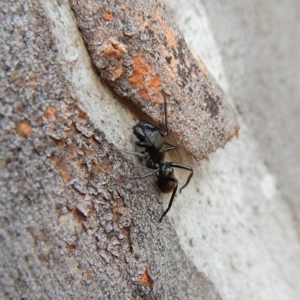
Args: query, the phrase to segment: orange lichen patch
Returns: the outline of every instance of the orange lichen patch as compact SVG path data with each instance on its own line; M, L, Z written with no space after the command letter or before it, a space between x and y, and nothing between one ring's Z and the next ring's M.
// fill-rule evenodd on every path
M106 81L109 82L107 83L113 87L117 86L116 85L116 81L110 80Z
M161 14L162 12L161 8L157 7L156 13L157 19L165 33L165 38L166 36L167 42L169 47L176 45L177 45L177 43L175 33L173 29L169 26L167 25L163 19Z
M156 93L152 95L151 96L151 101L153 104L153 105L157 104L164 103L164 98L162 94L160 93Z
M188 113L187 115L190 120L195 120L196 119L196 115L193 113Z
M140 96L145 100L149 100L150 98L148 91L144 89L143 89L139 91Z
M114 221L119 227L120 220L120 216L118 207L114 207L112 210Z
M75 147L71 147L68 149L70 154L74 157L74 156L78 156L78 149Z
M114 19L114 17L113 13L107 12L102 15L102 16L105 20L110 21Z
M34 90L38 90L37 89L39 85L39 83L36 77L35 76L31 76L28 80L27 82L27 86Z
M71 252L75 250L75 245L71 244L67 244L67 249Z
M152 287L153 283L153 281L146 270L144 273L145 274L143 274L138 277L138 281L139 283L144 285L150 288Z
M60 173L63 180L65 182L69 181L71 177L70 173L66 170L65 165L64 159L56 156L52 156L51 158L53 162L55 167L59 172Z
M121 57L121 52L117 49L111 48L109 48L104 51L105 55L110 56L108 57L113 57L117 58Z
M62 148L66 145L65 140L64 138L60 139L56 139L52 138L52 140L58 148Z
M59 170L61 174L63 181L66 182L70 180L71 176L69 172L65 169L64 168L60 168Z
M31 127L30 126L29 122L25 121L20 122L17 126L17 133L21 136L31 137L33 136L33 132Z
M58 225L61 226L65 224L66 219L66 215L61 215L58 220Z
M103 171L112 172L112 165L109 159L106 157L100 165L100 166Z
M86 216L76 207L74 207L72 211L72 213L75 219L76 217L77 219L85 221L86 220Z
M46 108L45 113L45 117L48 119L55 119L56 117L56 115L57 111L55 107L52 107L50 106Z
M160 91L159 90L160 84L161 86L161 80L157 74L155 76L154 75L150 81L148 81L148 87L152 90L156 92Z
M39 83L38 79L42 77L42 75L38 74L31 74L25 81L22 76L15 76L14 79L14 84L18 87L24 87L25 85L29 88L33 90L37 90Z
M24 86L24 82L22 77L18 75L16 76L14 76L14 83L16 87L22 87Z
M126 47L117 41L113 39L111 39L108 45L107 43L101 51L101 54L106 56L110 58L121 58L126 51Z
M93 172L94 172L100 176L104 173L111 173L112 171L112 165L108 158L104 158L102 162L99 164L100 163L94 164L92 166Z
M41 154L43 154L45 152L46 148L45 146L40 146L36 147L36 150Z
M86 112L78 107L77 105L76 107L79 113L78 117L83 120L87 121L89 118Z
M111 68L109 69L109 73L110 73L112 77L110 81L113 82L115 82L118 78L122 76L124 71L123 65L119 64L121 65L115 68Z
M149 63L144 63L141 55L139 54L133 58L133 74L130 78L129 76L129 82L132 86L141 88L142 87L146 86L145 85L144 75L149 74L151 69L151 67Z
M85 278L89 278L95 275L94 271L93 270L89 270L89 271L83 273L83 275Z
M133 62L135 71L136 71L142 74L149 74L150 72L151 67L149 63L144 63L141 55L136 55L138 56L134 57Z
M94 215L94 211L91 209L90 208L87 212L88 217L89 216L93 216Z
M122 181L123 183L123 178L124 178L121 174L117 174L116 177L116 181L118 185L121 185Z

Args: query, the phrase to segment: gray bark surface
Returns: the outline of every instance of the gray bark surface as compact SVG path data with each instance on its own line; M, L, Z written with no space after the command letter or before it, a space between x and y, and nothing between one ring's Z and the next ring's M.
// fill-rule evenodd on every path
M1 224L0 235L0 281L1 287L0 298L5 299L200 299L219 299L218 295L210 281L191 264L181 248L176 235L169 222L157 223L163 209L156 199L157 190L152 181L134 182L125 179L135 167L105 136L106 126L96 129L86 113L81 109L70 84L64 74L64 70L71 67L69 62L59 60L59 52L53 32L53 26L39 1L11 1L1 4L1 105L0 109L1 123L1 149L0 174L1 178L0 215Z

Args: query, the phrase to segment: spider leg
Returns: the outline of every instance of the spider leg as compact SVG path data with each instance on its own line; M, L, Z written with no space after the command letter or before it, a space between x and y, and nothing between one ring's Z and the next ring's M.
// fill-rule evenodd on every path
M165 148L164 151L165 152L170 151L176 149L176 147L172 145L165 142L163 143L166 144L170 146L170 147Z
M171 207L173 202L174 197L176 193L178 185L178 180L175 178L167 177L157 176L160 180L171 181L176 183L176 185L173 190L168 206L168 207L164 212L160 218L159 222L161 222L164 216L167 214Z
M181 194L182 189L186 187L189 183L193 175L193 169L190 167L175 163L171 162L170 165L172 167L184 169L190 172L189 176L185 184L180 188L180 192Z
M160 128L155 126L159 131L162 136L165 137L169 135L168 121L167 114L167 105L166 98L164 95L164 102L165 118L165 122L166 132L162 131ZM149 141L151 141L151 140L146 131L145 130L144 126L141 124L142 129L145 136L146 136Z
M137 141L134 143L139 147L143 147L147 148L149 147L153 147L153 145L149 139L149 142L145 142ZM146 132L144 133L147 137L148 139L148 134L147 136Z
M164 101L165 117L165 124L166 132L160 131L161 135L164 136L164 137L169 135L168 123L167 112L167 104L165 94L164 96Z
M158 170L157 168L156 170L149 173L141 176L131 177L128 178L129 180L142 179L150 176L155 174Z
M150 157L146 163L146 167L152 169L158 169L157 163L156 165Z
M144 158L147 156L144 151L142 152L137 152L125 150L119 150L125 153L134 155Z

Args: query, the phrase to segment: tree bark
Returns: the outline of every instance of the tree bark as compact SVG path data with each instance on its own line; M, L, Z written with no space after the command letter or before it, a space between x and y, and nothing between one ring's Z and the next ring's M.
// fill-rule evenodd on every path
M163 99L167 97L169 127L176 138L174 142L182 144L188 152L199 160L205 158L210 153L225 145L238 131L237 115L226 100L222 91L217 83L212 77L199 58L195 57L188 48L182 36L172 21L161 0L146 1L142 0L101 1L97 0L89 1L71 0L71 4L75 14L77 23L81 31L95 65L101 77L109 83L120 96L128 99L140 107L143 112L158 124L164 124Z
M88 298L111 299L217 299L218 295L209 280L193 266L182 251L175 233L169 222L157 223L163 209L156 199L157 189L152 181L130 182L126 177L135 171L133 163L106 138L109 129L104 125L97 129L77 100L75 87L70 84L66 74L72 67L71 61L62 60L52 24L49 18L51 4L53 10L64 11L54 3L43 6L37 1L16 1L9 1L1 5L2 34L1 85L1 235L1 298L14 299L84 299ZM119 135L123 128L119 125L116 129ZM105 87L98 82L100 89Z

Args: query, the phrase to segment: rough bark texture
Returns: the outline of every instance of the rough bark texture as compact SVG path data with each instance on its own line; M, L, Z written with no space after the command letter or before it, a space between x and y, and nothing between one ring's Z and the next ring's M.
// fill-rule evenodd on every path
M0 298L13 299L204 299L219 299L218 295L208 280L187 259L180 246L175 233L168 222L157 223L162 210L156 199L157 191L154 184L130 182L123 177L129 174L134 165L105 138L105 128L96 130L86 114L79 106L65 77L62 66L67 62L57 60L58 52L55 38L52 34L50 21L37 1L8 1L1 5L1 104L0 108L1 148L0 174L1 178L0 197L0 248Z
M94 63L101 77L107 81L120 96L128 98L140 107L153 120L157 123L164 124L163 98L167 97L169 117L168 118L171 130L175 135L175 142L181 142L186 149L197 159L201 159L217 149L224 146L238 131L237 118L233 110L225 100L220 88L199 59L195 58L188 49L183 38L165 10L164 4L159 0L146 1L142 0L133 0L109 1L98 0L90 1L70 0L77 21Z

